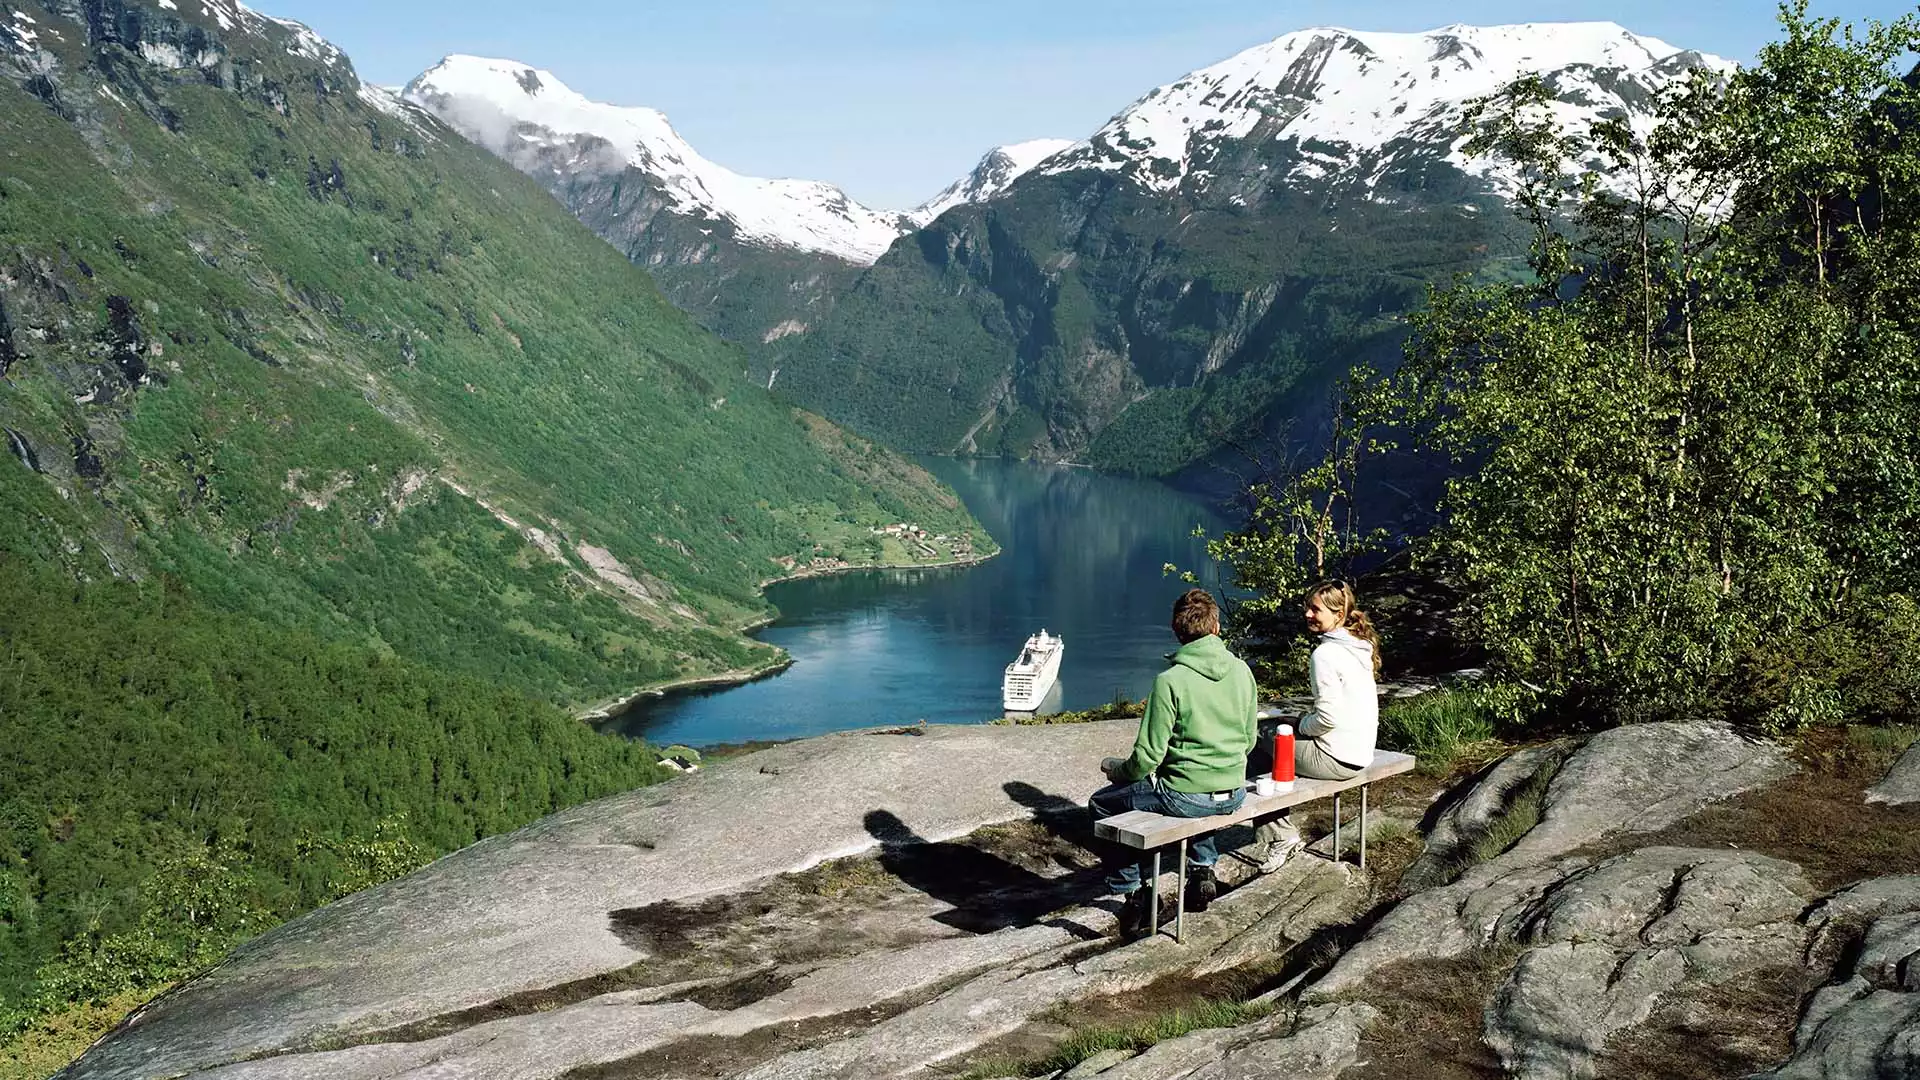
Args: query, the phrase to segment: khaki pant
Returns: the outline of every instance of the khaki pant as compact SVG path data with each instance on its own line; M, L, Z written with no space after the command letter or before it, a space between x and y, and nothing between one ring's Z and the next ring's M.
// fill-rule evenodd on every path
M1319 741L1311 738L1295 738L1295 769L1297 777L1313 779L1346 780L1358 775L1363 769L1349 767L1328 755ZM1278 815L1260 822L1256 828L1255 840L1267 844L1292 843L1300 839L1299 831L1291 819L1290 811L1284 811Z

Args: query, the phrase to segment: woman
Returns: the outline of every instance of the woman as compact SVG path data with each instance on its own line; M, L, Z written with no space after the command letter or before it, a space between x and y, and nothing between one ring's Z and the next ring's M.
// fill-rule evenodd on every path
M1377 635L1367 615L1358 608L1354 591L1345 581L1327 581L1313 587L1306 595L1303 615L1308 629L1320 636L1311 654L1310 669L1314 698L1312 710L1300 718L1295 746L1295 771L1302 778L1342 780L1355 776L1373 761L1378 724L1378 702L1376 681L1381 662ZM1287 812L1258 827L1255 838L1269 844L1261 873L1276 871L1305 844Z

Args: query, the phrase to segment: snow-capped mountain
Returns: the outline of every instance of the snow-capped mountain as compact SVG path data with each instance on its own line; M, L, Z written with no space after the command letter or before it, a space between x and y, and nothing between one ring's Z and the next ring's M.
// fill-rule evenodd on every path
M637 170L653 180L664 197L663 209L681 217L719 219L731 224L734 237L744 243L827 254L858 265L871 264L897 239L954 205L989 198L1053 152L1073 144L1064 140L1039 140L991 150L972 173L917 210L902 212L865 207L831 184L816 181L746 177L709 160L693 148L658 110L597 103L570 89L552 73L510 60L452 55L414 79L402 90L403 99L430 110L477 142L536 176Z
M743 241L829 254L856 263L871 263L909 226L903 214L864 207L834 185L813 181L746 177L706 159L675 131L664 114L651 108L617 106L591 101L565 85L551 73L509 60L453 55L409 82L402 96L436 114L469 137L525 169L529 157L537 154L548 171L595 169L618 171L630 165L657 180L672 212L685 216L706 216L730 221Z
M1523 254L1523 233L1504 212L1516 175L1499 159L1466 160L1465 104L1534 73L1551 89L1551 114L1576 138L1604 117L1648 125L1658 91L1700 70L1717 77L1732 65L1603 23L1444 28L1416 34L1314 29L1285 35L1148 92L1079 145L1052 154L987 206L952 209L887 255L808 326L768 341L766 362L792 399L901 447L1077 460L1103 468L1162 473L1185 467L1211 451L1225 432L1319 432L1326 387L1353 363L1390 364L1427 287ZM940 334L965 343L936 354L925 343Z
M1039 166L1053 155L1077 145L1073 140L1053 139L1037 139L994 148L987 153L970 173L945 189L938 195L906 215L915 226L923 226L955 206L988 201L1003 192L1016 179Z
M1604 115L1644 118L1651 93L1697 69L1730 72L1733 63L1630 32L1614 23L1538 23L1484 27L1454 25L1423 33L1390 33L1318 28L1287 34L1149 92L1072 150L1052 156L1041 168L1046 174L1088 169L1121 171L1152 191L1204 190L1214 182L1222 145L1249 141L1292 142L1299 152L1289 178L1311 181L1343 174L1372 184L1407 153L1433 154L1505 191L1512 185L1500 162L1466 159L1462 109L1469 100L1498 90L1523 75L1539 72L1557 95L1551 110L1568 130L1579 132Z

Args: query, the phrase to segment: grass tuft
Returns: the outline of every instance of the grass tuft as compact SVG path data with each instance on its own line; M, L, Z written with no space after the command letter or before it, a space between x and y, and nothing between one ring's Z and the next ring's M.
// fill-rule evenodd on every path
M82 1003L39 1016L23 1030L0 1043L0 1080L42 1080L68 1064L140 1006L166 989L171 984L160 984L125 991L96 1001Z
M1112 702L1086 710L1070 711L1041 715L1018 714L1005 716L989 721L990 724L1024 726L1074 724L1094 722L1117 719L1137 719L1143 715L1145 702L1117 699Z
M1542 767L1513 796L1502 814L1490 822L1487 830L1477 837L1469 849L1470 860L1463 868L1493 859L1508 850L1533 828L1540 820L1548 788L1557 770Z
M1382 711L1380 719L1380 741L1383 746L1416 755L1420 770L1428 775L1447 776L1461 761L1485 756L1490 749L1497 747L1495 712L1479 690L1440 690L1391 701Z
M1848 748L1864 768L1883 770L1891 767L1920 737L1920 725L1855 725L1847 729Z
M893 883L895 878L873 857L853 857L827 861L796 876L796 882L801 891L819 896L836 899L861 890L884 887Z
M1088 1027L1074 1032L1058 1047L1047 1056L1022 1060L999 1058L984 1060L966 1073L960 1080L986 1080L993 1077L1045 1077L1074 1067L1084 1060L1107 1050L1120 1049L1137 1054L1156 1044L1197 1030L1236 1027L1271 1016L1277 1007L1271 1003L1256 1003L1204 998L1196 1003L1129 1025Z

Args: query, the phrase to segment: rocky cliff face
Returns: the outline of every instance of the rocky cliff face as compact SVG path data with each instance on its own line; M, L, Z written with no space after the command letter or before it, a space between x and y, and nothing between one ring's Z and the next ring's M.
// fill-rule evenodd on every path
M1313 196L1280 188L1242 205L1167 203L1108 173L1085 171L1030 179L997 203L953 211L889 254L842 296L826 324L775 342L764 364L782 369L781 384L794 398L832 409L842 421L913 449L1034 456L1158 474L1176 470L1228 439L1257 435L1288 400L1312 400L1320 380L1364 358L1391 357L1402 332L1401 317L1419 301L1427 282L1477 268L1512 244L1492 200L1418 207L1363 202L1334 216Z

